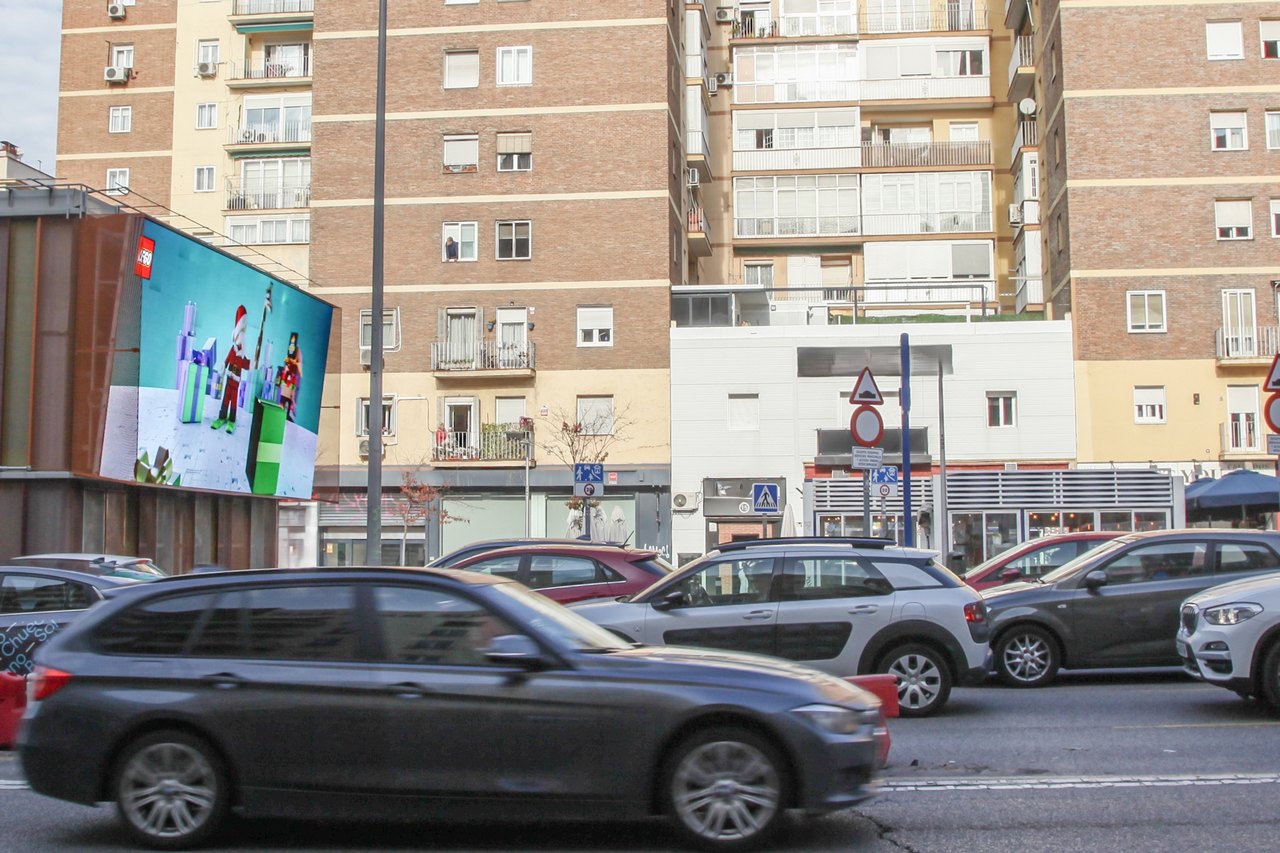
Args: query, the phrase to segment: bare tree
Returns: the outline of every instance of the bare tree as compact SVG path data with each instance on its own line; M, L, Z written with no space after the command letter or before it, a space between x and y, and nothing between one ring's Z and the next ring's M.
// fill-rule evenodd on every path
M400 565L405 565L407 560L407 536L411 526L437 520L442 524L467 521L467 519L450 514L443 506L443 497L448 490L448 486L433 486L423 481L421 475L426 463L420 462L414 466L403 471L400 493L403 500L394 504L393 513L401 523L402 531L400 554Z
M560 422L560 427L539 432L536 446L572 470L576 464L604 464L608 459L610 451L628 438L628 429L636 424L628 406L619 411L597 412L592 416L579 420L576 415L559 408L551 410L550 423ZM569 510L582 510L584 515L600 505L598 500L592 500L585 506L583 498L575 496L565 504Z

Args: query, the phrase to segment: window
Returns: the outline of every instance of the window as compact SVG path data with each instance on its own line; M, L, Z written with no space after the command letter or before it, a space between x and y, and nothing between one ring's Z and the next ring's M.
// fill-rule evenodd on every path
M749 262L744 265L744 284L755 285L767 288L774 285L774 262Z
M979 142L979 126L977 122L949 122L949 139L953 142Z
M1258 427L1259 405L1257 385L1228 385L1227 390L1228 425L1227 446L1224 450L1240 452L1255 452L1261 449Z
M1266 143L1268 149L1280 149L1280 112L1269 111L1265 113Z
M445 0L445 5L469 5L478 4L479 0Z
M197 105L196 129L215 129L217 126L217 105L214 103L202 103Z
M532 47L528 46L520 47L498 47L497 52L497 82L498 86L515 85L532 85Z
M532 133L528 132L513 132L496 134L497 166L499 172L520 171L530 171L532 167Z
M213 192L215 188L215 179L216 171L214 166L209 165L205 166L197 166L194 170L194 192Z
M216 592L163 597L125 610L96 630L95 639L98 649L107 654L176 656L182 654L191 633L204 613L213 608L219 596Z
M132 108L129 106L114 106L109 108L109 133L126 133L131 131L131 126Z
M399 338L399 318L398 309L383 309L383 350L398 350L400 345ZM362 349L371 347L372 327L372 309L361 309L359 319L360 324L359 337L359 345Z
M116 168L112 169L108 169L106 175L106 194L111 195L124 195L128 193L129 179L130 172L128 168Z
M989 427L1010 427L1015 426L1016 412L1016 392L987 392L987 418Z
M602 582L607 580L597 563L590 558L544 554L537 554L530 557L529 572L527 585L533 589L541 589L572 585Z
M1259 24L1262 52L1262 58L1267 59L1280 59L1280 20L1261 20Z
M134 63L134 48L132 44L113 44L110 51L111 65L117 67L133 68Z
M0 614L54 612L87 609L91 601L90 594L82 584L61 580L28 575L11 574L4 577L0 585Z
M936 71L936 76L943 77L974 76L984 76L983 49L969 49L967 50L940 50L935 53Z
M477 222L445 222L442 227L441 246L442 252L441 257L442 261L477 261Z
M478 170L479 145L478 135L472 134L466 135L444 135L443 140L443 167L445 173L474 172Z
M306 41L296 43L269 43L264 45L264 62L263 75L268 78L279 78L309 76L311 72L310 67L310 59L311 45Z
M303 215L276 217L227 217L227 233L233 242L241 244L304 244L309 242L310 226L309 213Z
M579 306L577 310L577 325L578 335L577 346L582 347L591 347L612 346L613 316L613 308L609 306Z
M892 584L868 566L851 557L828 557L795 559L788 561L782 577L781 601L800 601L885 595L893 592Z
M394 663L435 666L502 666L486 658L485 651L496 636L522 633L508 622L468 599L451 592L420 588L382 586L374 589L374 600L382 636L381 646L387 660Z
M1106 565L1105 570L1108 586L1205 575L1209 572L1208 559L1208 545L1203 542L1169 542L1135 547Z
M220 45L217 39L210 40L201 40L197 42L197 62L202 63L217 64L220 59Z
M496 256L497 260L531 259L531 221L513 221L503 222L496 223Z
M577 421L585 435L609 435L613 433L614 425L614 400L612 396L578 396L577 401Z
M353 660L357 658L357 633L354 614L354 595L351 587L335 585L291 586L250 589L245 592L248 643L246 651L247 657L282 660Z
M477 50L467 51L446 51L444 57L444 88L448 89L463 88L474 88L479 86L479 55Z
M1239 20L1226 22L1206 22L1207 59L1212 60L1243 59L1243 47L1242 24Z
M1251 239L1252 213L1250 200L1220 200L1215 202L1215 220L1217 239L1222 240L1232 240Z
M1216 549L1217 557L1216 573L1255 572L1273 572L1280 568L1280 561L1272 550L1260 544L1225 542L1219 542Z
M1161 291L1129 291L1127 295L1127 329L1131 333L1167 332L1165 317L1165 293Z
M728 394L728 429L750 431L759 429L759 395L755 393Z
M671 303L672 319L678 327L727 327L732 325L731 320L734 316L734 298L732 294L704 294L692 295L681 294L672 296Z
M1243 112L1210 112L1211 146L1213 151L1247 150L1247 114Z
M396 398L392 396L384 396L383 400L382 423L383 436L394 436L396 432ZM361 437L368 436L369 402L368 397L359 397L357 401L357 414L356 435Z
M1271 226L1271 232L1273 237L1280 237L1280 200L1272 199L1269 203Z
M310 94L290 95L246 96L243 109L244 123L239 135L238 143L260 142L303 142L311 140L311 128L312 106Z
M685 594L685 607L695 607L740 604L756 604L768 601L772 579L774 560L770 558L741 558L715 562L688 576L679 583L679 587Z
M264 209L304 207L310 203L311 173L311 161L309 157L291 157L241 160L241 191L230 199L229 207L240 209Z
M1161 386L1135 386L1134 394L1135 423L1165 423L1165 388Z
M518 580L519 567L522 557L518 555L495 557L468 565L465 570L478 572L512 580Z

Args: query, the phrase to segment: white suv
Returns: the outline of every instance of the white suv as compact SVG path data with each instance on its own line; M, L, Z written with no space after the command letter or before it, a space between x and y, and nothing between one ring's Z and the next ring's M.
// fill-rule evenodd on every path
M1182 606L1176 647L1187 672L1198 679L1232 690L1244 697L1257 696L1280 709L1280 573L1272 573L1213 587L1187 599Z
M979 682L989 673L989 627L982 597L934 559L934 552L897 547L891 540L801 537L726 543L632 597L573 605L574 611L633 642L655 645L684 645L772 655L797 661L840 677L872 673L892 673L898 677L901 714L922 717L942 708L954 684Z

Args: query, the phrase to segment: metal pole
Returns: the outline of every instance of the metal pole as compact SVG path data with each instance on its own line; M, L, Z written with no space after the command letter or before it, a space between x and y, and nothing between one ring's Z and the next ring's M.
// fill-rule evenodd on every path
M863 468L863 532L865 537L870 538L872 534L870 489L870 483L869 470Z
M524 490L524 532L525 538L530 538L531 518L530 475L531 460L533 449L531 433L526 432L525 438L526 446Z
M592 526L591 519L592 513L591 500L588 496L583 498L584 518L584 535L588 541L592 541Z
M366 539L366 563L371 566L381 566L381 529L383 384L384 238L385 176L386 76L386 56L388 11L387 0L379 0L379 15L377 49L377 76L375 118L374 184L371 293L370 380L367 432L369 439L368 489Z
M939 418L940 496L937 501L938 510L935 524L937 529L936 540L940 546L941 559L945 565L949 551L949 531L947 493L947 467L946 458L944 392L942 359L938 359L938 398Z
M915 542L915 526L912 511L910 442L910 352L909 337L907 333L902 333L900 337L901 386L900 391L900 402L902 414L902 425L903 495L904 519L909 520L904 526L904 537L903 544L908 547L913 547Z

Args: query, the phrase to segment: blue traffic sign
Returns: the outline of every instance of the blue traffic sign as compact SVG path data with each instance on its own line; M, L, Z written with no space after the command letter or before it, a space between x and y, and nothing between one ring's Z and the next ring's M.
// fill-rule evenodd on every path
M754 483L752 487L753 513L780 513L779 502L779 485L775 483Z
M870 475L870 482L874 484L899 484L899 469L895 466L882 466L871 470Z
M603 464L599 463L575 463L574 468L574 483L604 483L605 476Z

